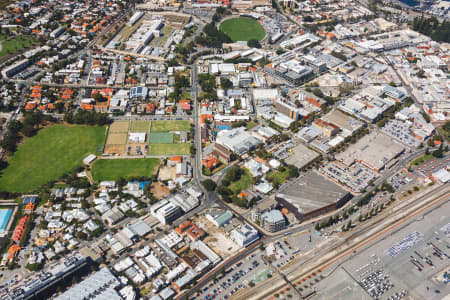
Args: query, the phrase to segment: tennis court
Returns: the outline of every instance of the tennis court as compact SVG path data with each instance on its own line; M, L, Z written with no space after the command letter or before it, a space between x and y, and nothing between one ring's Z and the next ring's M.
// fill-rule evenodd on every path
M144 132L148 133L148 132L150 128L150 121L131 121L130 132Z
M109 130L109 132L112 133L128 133L129 126L129 122L127 121L115 121L110 125Z
M150 133L149 142L154 144L156 143L161 144L169 144L173 143L173 133L163 132L152 132Z

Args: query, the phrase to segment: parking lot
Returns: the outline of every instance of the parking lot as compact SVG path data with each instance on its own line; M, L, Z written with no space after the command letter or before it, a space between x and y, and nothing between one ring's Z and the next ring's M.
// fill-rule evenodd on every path
M450 203L445 201L443 205L430 212L423 217L419 217L412 222L372 246L362 251L342 265L353 277L374 299L441 299L450 292L450 285L443 283L442 274L449 270L450 246Z
M374 180L378 177L378 174L372 170L362 164L356 163L349 167L339 162L334 161L320 167L319 171L334 181L342 185L347 188L351 191L355 193L360 193L362 189L366 189L370 182Z
M393 176L388 181L396 191L410 186L414 184L416 180L415 179L411 174L405 171L401 171Z
M415 173L420 176L427 177L446 166L450 165L450 155L447 155L442 158L438 159L434 159L427 161L420 165L415 169L414 170Z
M388 135L407 146L416 148L420 145L421 141L415 138L411 133L411 126L407 122L396 120L390 120L382 129L383 132Z
M217 276L215 280L201 290L196 295L196 299L228 299L240 289L247 288L250 282L257 283L272 275L269 265L261 259L262 252L259 250L240 262L237 263L230 268L225 270L225 272Z

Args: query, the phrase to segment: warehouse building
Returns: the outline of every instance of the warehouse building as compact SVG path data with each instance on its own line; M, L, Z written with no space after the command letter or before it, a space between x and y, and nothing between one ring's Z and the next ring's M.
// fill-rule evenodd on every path
M223 130L219 132L216 139L216 143L220 144L225 147L239 155L244 155L247 151L255 149L259 145L263 142L248 133L244 127L240 127L229 130Z
M281 205L293 213L299 221L304 221L334 210L341 207L352 197L350 193L334 183L326 179L322 176L314 171L310 171L296 180L282 185L274 199Z

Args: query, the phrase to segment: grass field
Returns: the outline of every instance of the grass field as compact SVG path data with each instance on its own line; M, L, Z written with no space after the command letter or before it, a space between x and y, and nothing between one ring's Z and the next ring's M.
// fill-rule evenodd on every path
M173 133L163 132L152 132L150 133L149 142L151 143L168 144L172 144L174 141L174 135Z
M0 40L1 46L0 57L2 57L8 54L17 52L24 48L31 46L35 41L35 40L29 37L21 36L17 35L12 38L8 39L8 36L2 34L1 36L0 34Z
M416 159L412 162L412 165L418 165L423 163L433 158L434 157L430 154L425 154L421 156Z
M153 173L155 169L159 164L160 160L156 158L148 158L146 159L100 159L96 161L92 167L92 175L95 181L113 180L117 180L121 178L127 179L141 176L150 177Z
M253 39L262 40L265 35L265 31L262 25L260 25L257 21L250 18L242 17L234 18L226 20L220 24L219 29L227 35L233 42L240 41L247 41Z
M286 167L286 170L282 172L275 170L270 171L266 176L267 178L271 178L272 180L272 182L277 182L280 184L284 183L288 177L289 175L289 171Z
M151 127L151 131L159 132L164 131L162 132L175 131L189 131L190 129L190 122L186 120L176 121L168 120L164 120L166 121L152 121Z
M94 153L104 145L106 129L105 127L84 126L75 126L53 125L39 131L37 135L28 139L20 146L18 150L8 161L9 165L2 173L0 180L0 190L14 192L28 192L36 189L51 180L56 180L63 174L70 171L75 167L81 164L83 159L90 153Z
M233 192L237 194L242 191L247 189L251 184L252 177L249 171L250 170L244 169L245 170L245 174L242 175L239 181L233 182L231 183L229 187Z
M147 154L150 155L164 155L168 156L173 155L186 155L190 154L190 144L186 143L183 143L179 144L150 144L149 147Z
M132 121L131 124L130 128L130 132L144 132L148 133L148 132L150 128L150 121Z

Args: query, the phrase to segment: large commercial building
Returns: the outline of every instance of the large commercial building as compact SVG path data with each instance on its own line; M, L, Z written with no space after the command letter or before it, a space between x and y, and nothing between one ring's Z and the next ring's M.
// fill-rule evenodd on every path
M78 253L73 254L75 255L67 256L57 263L52 265L44 271L34 278L30 277L25 284L13 289L9 295L12 299L17 300L40 299L48 299L49 290L53 289L58 284L70 278L75 274L79 275L83 269L89 265L89 261Z
M291 61L284 62L277 65L269 64L264 67L264 71L271 75L279 78L284 80L289 84L295 86L300 84L305 81L313 75L313 70L309 67L303 65L297 60L289 60Z
M338 127L341 131L343 136L349 136L355 132L357 130L362 127L363 123L360 121L338 110L333 110L322 117L322 119Z
M55 298L55 300L87 299L89 299L94 295L95 295L94 299L99 299L120 300L124 298L118 293L117 288L119 288L121 284L119 280L115 277L107 267L105 267L91 275L62 294Z
M359 141L351 146L343 152L336 155L336 159L347 165L351 165L355 162L360 162L377 172L381 170L390 162L404 152L405 148L391 138L384 134L374 131L359 140Z
M223 130L219 132L216 139L216 143L220 144L225 147L239 155L244 155L247 151L255 149L259 145L263 142L248 133L244 127L240 127L229 130Z
M314 171L311 171L300 177L296 181L287 183L281 186L279 193L275 196L275 200L282 206L286 208L295 215L298 220L303 221L334 210L342 206L352 197L350 193L334 183L326 179L322 176Z
M290 151L291 153L289 157L285 159L286 163L293 165L300 169L307 165L318 157L320 156L320 154L310 149L304 145L300 143L292 149Z

